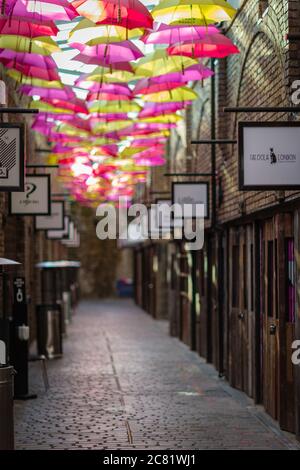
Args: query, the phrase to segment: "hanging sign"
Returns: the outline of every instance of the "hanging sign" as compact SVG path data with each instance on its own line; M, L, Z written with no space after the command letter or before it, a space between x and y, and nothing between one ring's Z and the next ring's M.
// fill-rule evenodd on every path
M24 125L20 123L0 123L0 191L24 191Z
M9 210L11 215L49 215L51 208L51 188L50 175L40 174L36 175L26 175L25 182L24 192L14 192L10 193L9 204Z
M239 190L269 190L300 189L300 122L240 122L238 139L239 147Z
M47 233L47 239L54 240L61 240L65 238L68 238L69 230L69 216L65 216L64 219L64 229L62 230L48 230Z
M172 182L172 204L178 204L182 207L182 211L185 210L185 217L190 218L197 218L199 212L203 213L197 206L204 206L204 219L209 217L209 182ZM175 216L176 219L176 213Z
M51 215L45 216L35 216L35 230L64 230L64 201L51 201Z

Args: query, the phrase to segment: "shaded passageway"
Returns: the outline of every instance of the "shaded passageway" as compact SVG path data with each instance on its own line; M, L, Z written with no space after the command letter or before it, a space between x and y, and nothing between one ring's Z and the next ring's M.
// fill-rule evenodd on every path
M168 336L166 323L155 321L128 300L108 301L93 301L81 303L66 340L64 358L48 362L51 389L45 394L38 364L33 364L31 389L38 390L39 396L37 400L16 403L16 449L226 449L283 449L299 447L293 437L280 431L275 423L249 400L245 395L235 391L218 378L215 370L176 339Z

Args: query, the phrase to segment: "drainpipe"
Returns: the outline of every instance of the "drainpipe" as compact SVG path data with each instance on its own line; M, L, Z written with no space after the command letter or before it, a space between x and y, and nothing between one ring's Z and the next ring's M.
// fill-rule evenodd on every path
M212 143L211 148L211 171L212 175L211 179L212 187L212 202L211 223L211 228L214 229L216 222L216 174L215 176L216 170L216 145ZM211 139L214 140L216 139L216 115L215 104L216 106L215 99L215 75L214 73L211 78ZM215 73L215 59L211 58L211 70Z

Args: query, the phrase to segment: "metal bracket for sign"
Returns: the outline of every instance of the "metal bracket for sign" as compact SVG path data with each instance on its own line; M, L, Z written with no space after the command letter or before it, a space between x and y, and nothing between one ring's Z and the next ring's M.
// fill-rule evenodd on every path
M26 168L59 168L59 165L57 164L30 164L26 165Z
M246 113L300 113L300 107L298 106L287 106L283 107L224 107L223 110L224 112L237 113L241 112Z
M210 140L195 140L191 141L191 144L197 144L195 145L202 144L214 145L221 144L236 144L237 142L237 140L231 139L212 139L214 140L208 139Z
M52 153L52 149L36 149L35 152L38 153Z
M5 107L1 107L0 105L0 114L6 114L4 113L11 114L35 114L39 113L39 110L37 109L18 108Z
M170 194L170 191L150 191L150 194L152 195L159 194L157 195L164 194Z

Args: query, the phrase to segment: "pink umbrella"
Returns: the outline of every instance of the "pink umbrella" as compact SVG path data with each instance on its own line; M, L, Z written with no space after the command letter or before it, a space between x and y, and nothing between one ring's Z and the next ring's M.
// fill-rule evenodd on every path
M89 92L86 98L86 100L90 102L91 101L130 101L132 98L123 94L110 93L100 92Z
M126 136L150 134L156 132L158 132L162 130L167 130L176 127L176 123L136 123L131 126L121 130L118 133L119 136Z
M50 21L39 22L32 19L30 20L17 19L13 17L2 17L0 20L0 34L7 35L18 35L27 37L32 38L43 36L56 36L59 31L54 22Z
M10 61L9 63L5 64L5 67L14 69L21 73L22 75L33 78L36 78L49 81L60 81L60 77L55 69L50 69L39 67L32 66L28 65L19 64L18 62L14 63L14 61Z
M93 82L86 88L91 92L96 93L100 92L101 93L103 92L115 94L123 94L132 97L132 92L128 85L124 83L103 83Z
M168 114L184 108L193 103L190 101L186 101L188 102L183 102L161 103L146 103L143 110L139 113L139 117L142 118L153 117L164 114Z
M0 49L0 62L4 63L4 66L8 62L13 61L20 64L48 68L58 68L55 62L51 56L45 56L38 54L18 52L12 50L4 49Z
M95 46L87 46L83 44L77 43L73 43L69 46L79 50L81 53L73 58L86 64L93 64L105 66L110 66L111 64L123 62L129 62L135 60L144 56L140 50L130 41L121 41L121 42L106 44L99 44Z
M48 98L44 97L43 101L55 107L66 109L70 110L76 113L88 114L88 111L84 102L76 97L73 91L70 87L65 87L64 89L67 93L69 97L70 98L66 100L57 98Z
M34 2L27 0L2 0L1 11L2 15L19 17L31 20L32 19L43 22L48 20L67 21L74 19L78 14L72 5L66 0L34 0ZM47 7L47 4L52 4L51 8Z
M152 79L150 78L145 78L138 81L133 91L133 94L136 95L148 94L155 93L168 90L171 90L182 86L182 83L175 82L153 83Z
M134 160L136 161L136 159L141 158L147 158L155 156L160 156L164 154L165 152L165 146L163 145L156 145L149 149L144 150L138 153L133 155Z
M202 26L178 25L168 25L156 23L154 25L154 31L147 31L141 38L142 41L147 44L166 44L171 45L185 41L197 41L203 39L209 35L214 34L219 34L220 32L216 27L212 25Z
M167 50L170 56L177 55L189 57L194 58L206 57L217 58L223 58L231 54L239 54L239 49L232 43L230 39L223 35L219 34L215 34L206 37L205 39L200 40L195 43L189 42L184 42L180 44L170 47Z
M141 157L135 160L136 165L149 167L156 166L161 166L165 164L166 162L166 160L160 156L154 156L152 157Z
M151 77L151 82L154 83L176 82L182 84L187 83L190 81L202 80L206 78L211 77L213 73L209 68L205 67L201 64L197 64L189 67L185 69L181 72L173 72L162 75Z
M69 90L67 89L56 89L46 88L28 85L22 85L19 89L21 93L23 93L29 96L39 96L43 98L53 100L51 99L65 100L69 100L73 98L74 98L75 94Z
M89 117L90 120L94 122L108 122L120 120L124 120L128 119L128 117L127 113L91 113Z
M149 148L154 146L157 145L163 145L166 143L167 139L165 138L155 138L151 137L153 138L148 138L136 139L130 143L131 147L144 147L144 146Z

